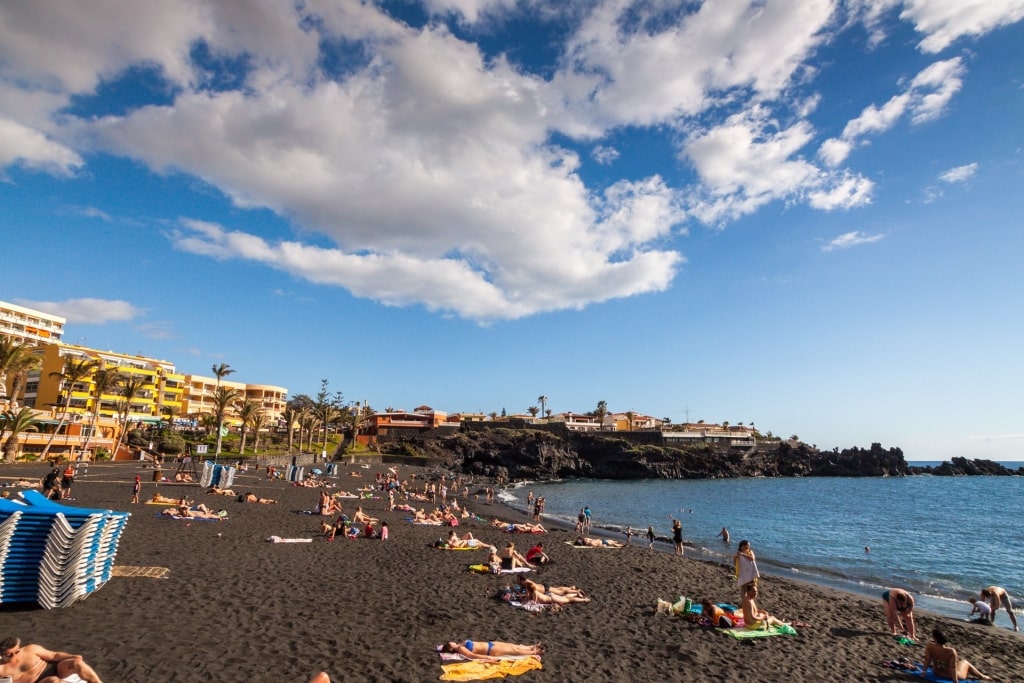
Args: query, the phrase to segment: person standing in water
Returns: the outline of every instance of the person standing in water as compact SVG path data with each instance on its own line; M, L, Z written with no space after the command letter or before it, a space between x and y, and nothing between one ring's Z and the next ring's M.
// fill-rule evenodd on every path
M715 536L722 538L724 543L727 544L729 543L730 537L729 533L726 527L723 526L722 530Z

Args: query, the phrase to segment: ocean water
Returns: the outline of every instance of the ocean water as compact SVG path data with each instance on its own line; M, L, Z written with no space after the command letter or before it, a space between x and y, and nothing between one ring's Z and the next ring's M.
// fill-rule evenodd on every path
M919 607L960 619L970 611L966 599L988 585L1002 585L1016 601L1017 615L1024 606L1024 577L1020 567L1024 552L1024 528L1021 524L1021 502L1024 498L1024 477L940 477L924 476L884 478L817 478L617 481L585 480L522 484L502 492L502 497L513 506L525 508L529 490L546 499L545 516L572 525L583 505L591 507L594 527L616 534L631 526L640 536L651 523L659 537L670 537L670 518L682 520L689 557L729 562L739 540L750 539L762 574L787 576L878 597L886 587L902 587L914 592ZM724 525L731 534L729 547L716 536ZM1001 609L997 625L1009 626L1008 616Z

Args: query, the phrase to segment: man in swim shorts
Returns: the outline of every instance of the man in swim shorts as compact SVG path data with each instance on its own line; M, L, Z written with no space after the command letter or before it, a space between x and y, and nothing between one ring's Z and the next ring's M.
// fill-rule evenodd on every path
M95 671L85 663L81 655L72 654L48 650L39 645L31 644L22 645L19 638L11 636L0 641L0 676L9 676L14 683L32 683L55 678L62 679L75 674L88 683L103 683Z
M982 598L988 602L991 607L991 616L993 623L1000 606L1003 606L1012 622L1014 631L1019 631L1018 626L1011 599L1006 590L997 586L990 586L981 590L980 594Z

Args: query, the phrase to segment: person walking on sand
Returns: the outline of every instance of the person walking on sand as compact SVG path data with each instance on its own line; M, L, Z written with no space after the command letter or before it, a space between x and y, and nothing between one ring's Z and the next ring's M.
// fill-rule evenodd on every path
M654 531L653 525L649 525L646 535L648 540L648 544L649 550L654 551L655 532Z
M85 663L81 655L52 651L35 644L22 645L19 638L12 636L0 641L0 677L10 677L13 683L32 683L58 681L75 674L87 683L102 683L101 679L91 667Z
M1010 596L1004 588L997 586L991 586L982 589L980 593L981 597L987 601L991 607L992 617L993 624L1000 606L1002 605L1008 614L1013 626L1013 631L1019 631L1017 622Z

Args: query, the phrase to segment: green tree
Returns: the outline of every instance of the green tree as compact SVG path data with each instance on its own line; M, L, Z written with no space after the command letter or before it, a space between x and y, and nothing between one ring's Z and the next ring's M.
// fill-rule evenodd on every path
M548 400L548 397L544 395L539 395L537 400L540 405L540 411L542 414L546 414L546 404Z
M62 371L51 372L49 377L61 380L64 396L63 411L55 429L48 440L40 459L45 461L56 436L66 424L68 413L73 396L74 385L88 379L100 366L100 360L88 358L66 357Z
M221 384L221 380L228 375L235 373L236 371L227 364L221 363L220 365L216 364L212 366L212 371L216 378L216 389L219 389Z
M341 407L343 400L342 392L336 392L332 395L328 390L329 381L326 379L322 379L320 389L313 404L313 412L319 423L322 430L323 438L323 445L326 446L327 440L328 429L335 419L341 415Z
M601 399L597 404L594 415L598 422L600 431L604 431L604 421L608 414L607 402Z
M532 417L536 418L537 415L540 411L538 407L536 406L530 406L527 410L527 411Z
M261 412L261 408L260 403L252 399L245 399L235 407L238 416L241 422L240 429L240 444L239 453L244 454L248 432L252 418L256 413Z
M235 403L239 400L240 396L237 390L227 387L218 387L211 396L217 421L216 443L215 450L215 458L221 454L224 428L224 419L227 412L232 409Z
M8 411L0 414L0 441L9 430L10 434L2 443L2 450L4 463L13 463L18 453L19 436L22 432L38 430L36 412L28 408L21 408L18 412Z
M290 401L282 413L281 419L285 422L287 431L287 449L289 454L292 451L294 442L294 434L295 426L298 421L298 411L292 405Z
M14 412L18 412L18 397L24 385L27 374L41 365L41 358L32 352L32 347L18 343L12 338L0 335L0 395L7 395L8 401L8 409ZM11 392L7 394L7 386L9 378L13 378L11 382Z
M140 375L121 373L119 383L120 394L123 398L116 403L116 411L120 428L117 441L111 458L116 458L128 430L129 418L131 410L131 403L142 390L146 383L147 379Z
M156 445L156 450L163 455L168 456L177 456L186 451L186 443L184 439L181 435L174 433L165 433L160 438Z

